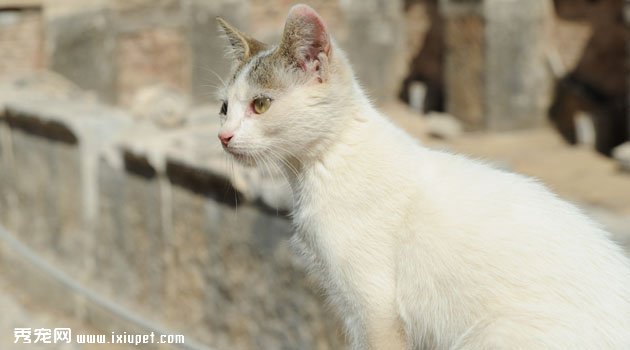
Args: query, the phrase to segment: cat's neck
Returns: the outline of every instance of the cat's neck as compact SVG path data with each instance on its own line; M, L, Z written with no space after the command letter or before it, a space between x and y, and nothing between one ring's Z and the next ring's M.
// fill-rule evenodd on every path
M378 145L373 136L386 123L374 108L366 100L353 107L348 109L348 115L341 132L325 142L317 146L322 148L312 156L306 159L290 159L290 168L285 165L285 171L295 198L301 197L305 191L311 191L315 184L325 186L332 190L332 182L337 183L347 177L352 177L355 172L359 171L358 167L359 161L371 157L378 157L373 151ZM334 178L338 181L330 181Z
M335 73L327 84L332 85L326 89L334 93L330 98L335 107L324 109L319 117L328 120L330 125L334 125L333 130L327 136L319 138L316 142L307 145L308 151L302 153L297 157L289 157L283 160L280 165L283 169L290 183L299 182L305 172L317 165L322 163L325 159L334 154L336 149L345 144L352 143L356 133L371 115L378 114L364 93L356 80L352 71L347 62L343 52L339 51L337 59L332 62L332 66L335 67ZM332 109L334 114L329 114Z

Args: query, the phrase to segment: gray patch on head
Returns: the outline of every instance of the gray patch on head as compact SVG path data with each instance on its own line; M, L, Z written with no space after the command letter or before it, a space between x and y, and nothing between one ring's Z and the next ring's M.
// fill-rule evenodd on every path
M249 84L258 88L268 90L281 90L286 87L278 73L282 71L288 71L291 69L285 65L283 60L279 59L276 54L276 48L261 52L237 67L230 81L230 85L234 83L239 76L243 75Z
M281 62L280 63L270 51L269 53L263 54L257 57L247 75L247 80L252 84L265 89L276 90L280 89L284 86L278 76L277 72L282 69L287 69L282 67Z
M237 78L242 72L244 68L245 67L246 67L249 62L249 60L247 61L241 62L234 68L232 76L229 81L228 86L231 86L235 82Z

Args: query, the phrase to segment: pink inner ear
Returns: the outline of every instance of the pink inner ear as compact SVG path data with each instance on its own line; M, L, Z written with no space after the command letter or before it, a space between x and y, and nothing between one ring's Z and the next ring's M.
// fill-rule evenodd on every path
M301 34L310 39L308 45L305 49L303 58L307 61L315 60L320 52L324 52L327 56L330 52L330 43L325 25L321 17L310 7L306 5L301 4L293 7L290 11L288 17L288 21L292 22L303 23L305 28L308 32Z

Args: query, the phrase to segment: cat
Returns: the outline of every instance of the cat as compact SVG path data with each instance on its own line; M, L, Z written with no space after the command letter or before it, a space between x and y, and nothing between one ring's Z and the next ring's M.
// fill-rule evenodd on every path
M321 17L307 5L295 5L288 14L280 42L275 47L259 42L218 17L219 26L228 40L229 55L233 61L233 74L222 91L220 140L226 152L245 165L282 170L294 196L292 220L296 230L291 242L308 263L310 273L318 277L331 305L343 321L351 349L630 349L630 262L606 232L571 205L559 199L536 180L497 169L459 155L428 149L380 114L364 94L342 49L331 37Z

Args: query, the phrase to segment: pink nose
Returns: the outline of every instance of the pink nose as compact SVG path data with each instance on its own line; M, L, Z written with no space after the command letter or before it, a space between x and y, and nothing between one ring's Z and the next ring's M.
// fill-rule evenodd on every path
M218 136L223 146L228 146L229 143L232 138L233 138L234 134L230 132L220 132Z

